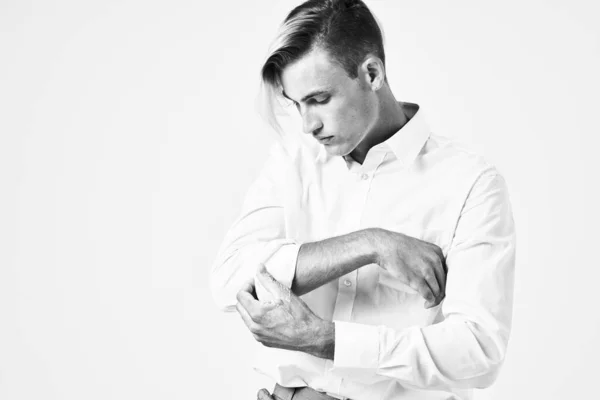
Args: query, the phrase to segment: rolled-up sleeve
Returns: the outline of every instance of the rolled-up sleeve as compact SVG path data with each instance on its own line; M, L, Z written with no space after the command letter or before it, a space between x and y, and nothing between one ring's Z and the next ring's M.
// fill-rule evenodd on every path
M236 294L246 283L252 281L258 266L262 263L275 278L287 287L291 287L295 272L296 262L300 245L295 241L286 237L286 233L281 192L286 167L290 164L286 162L287 153L280 143L272 146L267 160L259 176L251 186L245 198L241 214L227 233L210 272L210 281L213 298L220 309L224 311L235 311Z
M446 260L448 268L446 297L442 305L443 321L426 327L415 327L399 330L384 326L371 326L346 322L335 322L335 352L332 370L361 382L372 383L383 380L394 379L406 386L429 389L449 387L464 388L476 388L487 387L495 380L505 356L511 326L515 261L515 229L505 180L495 170L490 169L481 174L473 185L463 206Z

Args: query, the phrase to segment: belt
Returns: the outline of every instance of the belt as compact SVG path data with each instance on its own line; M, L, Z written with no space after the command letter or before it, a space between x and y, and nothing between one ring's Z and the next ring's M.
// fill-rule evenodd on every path
M281 386L277 383L273 391L273 395L276 400L339 400L334 397L330 396L325 393L317 391L309 387L305 387L289 388Z

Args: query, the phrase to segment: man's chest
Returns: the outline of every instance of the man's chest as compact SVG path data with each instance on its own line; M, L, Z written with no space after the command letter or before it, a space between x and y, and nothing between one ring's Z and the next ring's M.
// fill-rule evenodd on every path
M286 231L288 236L301 243L321 240L364 229L376 227L398 232L436 244L447 254L462 205L456 182L452 182L439 171L419 169L418 165L409 169L393 163L382 163L375 168L329 168L317 169L301 174L293 173L286 179L285 206ZM422 305L423 301L418 294L381 268L374 264L362 267L326 285L303 297L312 310L323 318L334 320L357 321L375 325L384 323L401 328L415 325L424 326L433 322L440 309L425 310ZM393 322L389 321L389 315L397 315Z
M285 199L286 229L289 236L301 242L319 240L367 228L378 227L398 232L436 244L446 253L450 244L464 200L465 186L441 170L432 170L420 169L417 165L411 168L404 168L396 163L381 163L375 166L360 166L351 169L334 165L313 169L302 173L292 172L286 181Z

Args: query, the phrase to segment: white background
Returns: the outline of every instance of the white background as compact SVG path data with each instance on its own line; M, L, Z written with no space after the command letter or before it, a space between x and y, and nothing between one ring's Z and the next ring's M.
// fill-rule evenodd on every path
M260 66L276 27L296 1L31 1L1 0L0 5L0 399L253 399L259 386L273 384L251 371L254 342L236 314L219 314L208 292L208 272L222 237L239 212L244 193L261 166L272 137L253 110ZM389 79L398 100L421 103L435 132L457 139L495 163L509 182L518 234L517 274L513 333L505 365L498 381L478 399L550 399L593 398L598 395L600 316L598 309L598 173L600 34L596 1L398 1L370 0L369 4L385 29Z

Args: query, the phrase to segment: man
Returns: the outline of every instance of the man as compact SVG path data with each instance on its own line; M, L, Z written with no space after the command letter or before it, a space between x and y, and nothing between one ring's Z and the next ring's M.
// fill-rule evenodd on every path
M273 395L263 388L258 394L258 399L471 399L473 388L489 386L495 379L505 355L511 322L515 248L514 226L505 182L492 165L428 130L420 106L396 100L387 82L381 30L363 1L310 0L293 9L284 22L274 48L261 72L271 118L277 127L274 108L283 97L297 108L307 140L285 135L275 144L263 171L248 192L242 214L227 235L210 274L214 299L224 310L236 310L263 349L256 369L277 381Z

